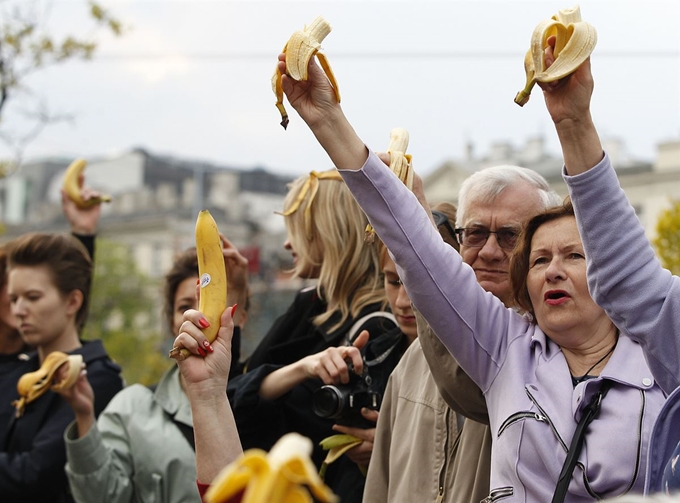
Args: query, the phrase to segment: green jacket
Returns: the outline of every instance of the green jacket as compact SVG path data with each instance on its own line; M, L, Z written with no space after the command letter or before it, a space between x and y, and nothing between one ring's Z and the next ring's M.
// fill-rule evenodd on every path
M141 385L131 385L116 395L101 414L96 425L83 438L77 438L77 428L74 421L64 433L68 459L66 471L73 495L77 503L150 503L201 502L196 486L195 454L192 447L173 420L192 426L192 419L189 401L180 384L178 367L174 366L162 376L155 391Z

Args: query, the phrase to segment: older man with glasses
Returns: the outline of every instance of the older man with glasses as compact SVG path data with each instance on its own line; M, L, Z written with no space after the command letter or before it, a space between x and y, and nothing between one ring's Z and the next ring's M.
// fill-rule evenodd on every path
M489 495L489 482L491 438L485 401L480 389L461 369L417 311L419 337L411 345L390 377L378 420L373 453L369 466L363 503L431 501L446 502L463 502L480 501ZM475 272L478 281L483 288L499 298L508 306L513 305L509 279L509 260L521 228L530 217L550 207L560 204L561 200L540 175L527 169L514 166L498 166L479 171L465 180L460 189L456 229L450 229L458 238L462 258Z

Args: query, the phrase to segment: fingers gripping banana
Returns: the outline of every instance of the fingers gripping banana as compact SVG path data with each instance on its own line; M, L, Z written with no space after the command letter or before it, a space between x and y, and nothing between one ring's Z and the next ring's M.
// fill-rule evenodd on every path
M322 68L326 74L335 92L337 101L340 102L340 95L336 79L325 55L320 52L320 44L331 31L331 27L323 17L319 16L308 26L301 31L295 31L284 47L282 52L286 54L286 74L297 81L306 81L308 77L308 66L312 57L316 56ZM282 75L277 66L276 70L272 78L272 87L277 99L276 105L280 112L282 119L281 125L286 129L289 122L288 115L283 104L283 91L281 83Z
M21 417L25 411L25 406L37 399L50 389L57 391L68 389L74 385L80 374L83 360L82 355L68 355L62 352L54 351L45 358L40 368L36 371L25 374L21 377L17 383L17 388L20 398L12 403L15 407L15 413L16 417ZM60 382L54 383L54 377L59 368L64 364L68 364L68 373Z
M345 453L354 447L362 444L363 440L352 435L346 434L337 434L325 438L319 443L323 450L327 450L328 454L322 463L319 474L322 479L324 478L327 467L341 457Z
M242 457L229 465L216 477L205 496L206 503L223 503L243 491L242 503L300 503L312 502L311 492L317 500L326 503L337 503L338 499L322 481L310 459L312 444L309 439L296 433L291 433L282 437L274 446L268 454L258 449L247 450Z
M93 197L87 200L83 198L79 181L79 177L84 170L87 164L85 160L81 159L77 159L70 164L65 173L63 181L63 188L69 198L80 208L86 208L105 202L110 202L112 198L108 195L102 195L99 197Z
M514 101L522 107L528 100L532 89L536 82L552 82L560 79L574 72L592 53L597 43L597 33L593 26L582 20L579 5L571 9L561 10L550 19L542 21L533 31L530 48L525 57L526 84L524 89L517 94ZM552 36L556 37L554 52L555 61L550 67L546 69L544 54L547 47L547 39Z
M209 342L213 342L217 336L220 326L220 320L227 304L227 279L221 239L217 225L215 221L208 210L201 210L196 220L195 234L200 287L199 310L209 322L211 326L201 329ZM180 354L185 358L192 354L186 349L181 349Z
M390 154L390 168L401 181L412 191L413 181L412 158L410 154L405 154L409 141L409 134L404 128L393 128L390 134L390 141L387 152ZM375 232L372 226L368 224L365 230L365 242L370 243L374 241Z

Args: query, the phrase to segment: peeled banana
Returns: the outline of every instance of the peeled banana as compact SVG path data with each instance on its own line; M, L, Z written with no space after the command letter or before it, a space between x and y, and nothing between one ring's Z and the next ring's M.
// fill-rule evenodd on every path
M102 195L99 197L94 197L87 200L83 199L81 192L81 187L79 183L79 177L87 165L86 161L82 159L77 159L70 164L65 173L63 181L63 188L69 198L80 208L86 208L105 202L110 202L112 198L108 195Z
M306 81L308 77L308 66L311 59L315 55L334 89L337 101L340 102L340 95L336 79L325 55L320 52L321 43L332 29L328 22L319 15L309 26L305 26L302 31L298 30L294 32L284 47L282 52L286 54L286 74L297 81ZM277 99L276 105L280 112L282 119L281 124L285 130L289 122L288 115L283 104L283 91L281 83L282 75L277 66L272 79L272 87Z
M223 503L242 492L241 503L272 503L313 502L312 495L319 501L325 503L338 503L338 499L320 478L310 458L312 447L312 441L296 433L289 433L280 438L268 454L258 449L251 449L245 452L242 457L229 465L215 478L205 496L206 503Z
M390 168L401 181L412 191L413 185L412 155L406 153L409 141L409 134L404 128L393 128L390 134L390 142L387 151L390 155ZM368 224L365 230L365 242L370 243L374 241L375 232L372 226Z
M595 28L581 18L580 7L576 6L572 9L561 10L551 18L538 24L532 35L530 48L525 57L526 84L524 89L517 94L514 100L518 105L522 106L528 101L532 89L536 82L552 82L560 79L574 72L592 53L597 43L597 34ZM548 45L546 40L552 36L556 37L554 52L555 60L549 68L545 67L544 52Z
M227 305L227 281L226 270L222 248L222 243L216 223L208 210L201 210L197 218L195 232L200 287L199 310L211 325L202 330L209 342L214 341L219 330L221 316ZM176 357L180 355L185 358L191 355L190 350L174 348L170 352L169 357Z
M26 406L41 396L50 389L57 391L68 389L76 383L81 371L83 360L82 355L68 355L62 352L54 351L45 358L40 368L36 371L25 374L21 377L17 383L17 388L20 398L12 403L15 408L15 414L17 418L22 416ZM64 364L68 364L68 373L63 380L57 383L53 382L54 377L59 368Z

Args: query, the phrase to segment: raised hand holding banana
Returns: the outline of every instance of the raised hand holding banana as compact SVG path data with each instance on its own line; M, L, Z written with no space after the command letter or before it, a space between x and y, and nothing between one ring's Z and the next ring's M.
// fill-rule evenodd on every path
M99 193L87 192L83 190L84 173L87 163L84 159L76 159L68 167L64 175L62 188L67 197L72 201L80 208L89 208L100 204L103 202L110 202L112 198L108 195L100 195Z

